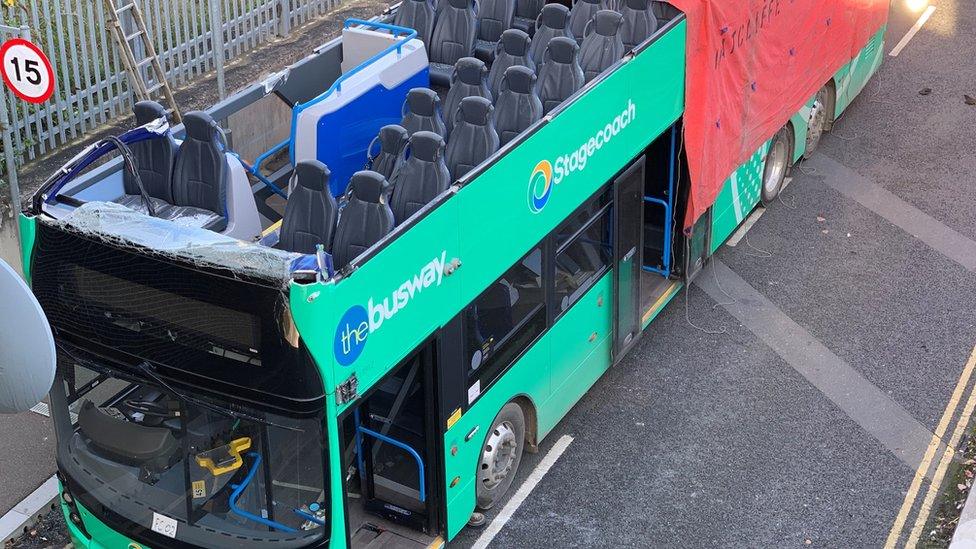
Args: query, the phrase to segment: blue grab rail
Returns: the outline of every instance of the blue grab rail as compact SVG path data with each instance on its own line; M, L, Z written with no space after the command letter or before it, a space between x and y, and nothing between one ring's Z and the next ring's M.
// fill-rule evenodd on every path
M665 210L664 225L664 245L662 261L662 268L642 266L643 271L659 274L665 277L669 277L671 273L673 208L675 178L676 130L676 126L671 126L671 137L669 167L669 179L667 200L646 196L644 199L645 203L650 203L663 206Z
M239 508L237 505L237 500L243 492L249 485L253 478L262 459L261 455L255 452L249 452L247 456L253 458L254 462L248 472L243 481L239 484L232 484L233 491L229 498L229 507L232 512L246 519L263 524L270 527L284 532L293 533L297 533L297 530L285 525L254 514Z
M425 469L422 457L413 448L406 444L397 440L362 426L359 416L359 410L354 410L354 417L356 432L357 457L360 474L364 472L364 465L362 455L362 435L364 434L397 447L405 451L412 456L418 465L419 477L419 502L425 502L426 498L425 483Z

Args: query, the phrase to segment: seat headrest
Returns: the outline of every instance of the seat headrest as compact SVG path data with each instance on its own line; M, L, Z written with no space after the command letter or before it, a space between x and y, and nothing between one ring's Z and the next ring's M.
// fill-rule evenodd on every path
M570 13L570 9L561 4L554 3L552 4L546 4L543 8L540 16L542 25L554 29L564 29L567 25Z
M350 180L349 187L352 195L356 198L364 202L375 203L380 203L384 202L389 188L389 184L383 175L373 171L367 170L355 172Z
M471 96L462 99L459 105L458 121L463 121L474 125L483 126L488 124L494 108L492 104L488 99L477 96Z
M594 31L601 36L615 36L617 33L623 21L623 16L618 12L611 10L600 10L595 15L593 20L594 24Z
M298 163L295 169L295 175L297 184L303 187L311 190L320 192L328 188L330 175L330 170L325 164L317 160L307 160Z
M534 71L527 67L520 65L514 65L505 70L503 78L504 86L513 92L521 94L526 94L531 93L536 83L537 77Z
M557 36L550 40L547 47L547 54L551 60L557 63L568 64L573 63L576 58L579 47L574 39L563 36Z
M411 157L427 162L434 162L443 155L445 144L444 140L439 134L428 131L418 131L411 136L409 143Z
M485 64L482 60L472 57L462 57L456 62L454 76L452 80L475 86L479 86L486 77L488 70Z
M576 0L576 3L582 3L598 5L598 4L602 4L602 0Z
M165 108L160 104L154 101L138 101L134 106L133 110L136 120L137 126L143 126L161 118L168 117Z
M639 11L644 11L648 9L650 4L650 0L625 0L625 4L628 8Z
M499 43L502 49L507 53L516 57L527 56L530 46L531 40L528 34L521 30L512 28L504 31L500 36Z
M379 132L379 140L381 150L391 152L398 152L403 144L408 138L409 134L407 130L401 126L396 124L391 124L382 127Z
M473 0L448 0L448 4L452 7L459 9L468 9L472 7Z
M428 88L413 88L407 93L406 105L407 109L413 114L421 116L433 116L440 102L440 99L436 92Z
M184 115L183 122L186 132L187 137L196 140L210 142L217 140L217 133L219 129L215 120L208 114L202 111L194 111Z

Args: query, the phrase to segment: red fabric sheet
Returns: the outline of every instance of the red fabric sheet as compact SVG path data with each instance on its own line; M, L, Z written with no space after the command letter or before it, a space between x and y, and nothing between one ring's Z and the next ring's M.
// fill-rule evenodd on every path
M668 0L686 14L688 26L686 104L684 134L692 185L685 228L689 228L713 204L727 178L798 111L839 69L856 55L886 21L889 0Z

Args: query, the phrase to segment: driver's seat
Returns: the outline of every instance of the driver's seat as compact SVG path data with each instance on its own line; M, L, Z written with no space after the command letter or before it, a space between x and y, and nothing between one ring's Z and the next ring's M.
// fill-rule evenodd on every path
M139 178L157 215L161 215L171 206L172 200L171 178L178 146L170 131L164 135L127 145L133 155L139 174ZM123 179L124 193L116 202L139 212L148 213L146 202L135 176L128 170L123 170ZM137 125L142 126L167 117L166 109L155 101L140 101L134 105L133 109Z

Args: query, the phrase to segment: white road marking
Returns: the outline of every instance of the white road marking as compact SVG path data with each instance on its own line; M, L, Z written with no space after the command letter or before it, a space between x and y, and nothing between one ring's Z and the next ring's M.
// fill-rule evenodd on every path
M564 435L556 442L547 454L531 473L524 483L520 487L473 545L471 549L486 549L497 535L558 459L565 451L574 438L568 435Z
M50 504L58 497L58 482L56 476L52 476L39 487L0 518L0 545L6 544L7 540L17 538L23 533L23 529L33 523L35 517L47 511Z
M922 14L913 26L903 37L891 51L888 56L897 57L910 41L919 31L932 15L936 9L936 6L930 5Z
M746 234L754 225L765 212L765 208L760 207L755 210L729 239L726 244L731 247L735 247L739 244Z

